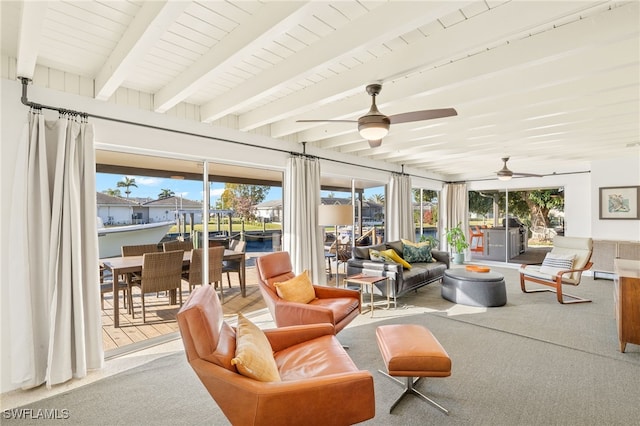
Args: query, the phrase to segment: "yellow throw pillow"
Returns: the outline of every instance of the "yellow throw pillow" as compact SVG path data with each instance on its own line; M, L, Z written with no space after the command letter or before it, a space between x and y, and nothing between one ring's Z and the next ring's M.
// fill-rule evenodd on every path
M281 380L269 341L263 331L240 313L239 312L236 336L236 346L235 357L231 360L231 364L236 366L239 373L243 375L262 382L279 382Z
M384 257L390 261L392 261L401 264L404 268L411 269L411 265L407 262L401 257L400 257L394 249L387 249L389 250L380 251L380 254Z
M428 241L418 242L418 243L410 241L411 240L401 239L402 243L405 245L407 245L415 247L419 247L430 246L430 242Z
M304 270L301 274L286 281L279 283L275 283L276 291L279 297L288 301L302 303L306 304L315 299L315 291L308 275L308 271Z

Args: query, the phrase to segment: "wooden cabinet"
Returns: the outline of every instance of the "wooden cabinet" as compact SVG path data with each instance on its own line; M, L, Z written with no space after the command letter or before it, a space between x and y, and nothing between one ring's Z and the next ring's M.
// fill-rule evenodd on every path
M614 261L615 274L614 279L614 298L618 335L620 346L620 351L624 353L627 343L640 344L640 261L636 260L616 259Z

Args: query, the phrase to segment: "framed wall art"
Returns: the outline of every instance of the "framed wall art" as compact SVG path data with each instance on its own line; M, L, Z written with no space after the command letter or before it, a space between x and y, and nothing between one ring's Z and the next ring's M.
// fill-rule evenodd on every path
M603 187L599 188L599 219L615 219L640 220L640 186L622 186L620 187Z

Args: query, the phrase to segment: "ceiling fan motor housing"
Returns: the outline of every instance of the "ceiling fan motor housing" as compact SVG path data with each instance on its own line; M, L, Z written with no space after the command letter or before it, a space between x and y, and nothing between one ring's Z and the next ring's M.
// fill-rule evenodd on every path
M388 132L390 125L390 120L387 116L380 114L381 115L376 114L372 115L368 114L358 119L358 129L362 137L369 140L378 140L383 138Z

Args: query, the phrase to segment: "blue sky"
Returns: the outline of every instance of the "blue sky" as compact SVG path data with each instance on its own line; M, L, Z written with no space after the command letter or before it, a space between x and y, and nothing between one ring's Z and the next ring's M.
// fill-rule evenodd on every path
M148 197L156 199L160 193L162 189L170 189L176 194L188 199L199 201L203 199L203 190L201 182L193 181L141 176L128 176L134 178L137 187L131 187L131 197ZM112 174L96 173L96 188L99 193L110 188L117 189L117 182L122 181L125 176ZM224 189L224 183L210 183L210 196L213 205L219 198ZM282 191L280 187L272 187L267 196L265 201L282 199ZM365 198L375 193L383 193L383 188L376 188L373 190L365 190ZM338 197L349 197L348 193L333 193ZM120 188L123 197L125 197L124 188ZM325 196L329 193L323 191L322 195Z
M176 194L188 199L200 201L203 199L203 188L201 182L194 181L142 176L127 176L134 179L137 187L131 187L131 197L148 197L156 199L160 193L162 189L170 189ZM117 182L124 180L125 175L120 175L96 173L96 188L99 193L110 188L117 189ZM224 183L210 183L210 196L213 205L218 200L224 189ZM276 187L272 187L265 201L282 198L281 188ZM123 197L125 197L125 188L120 188Z

